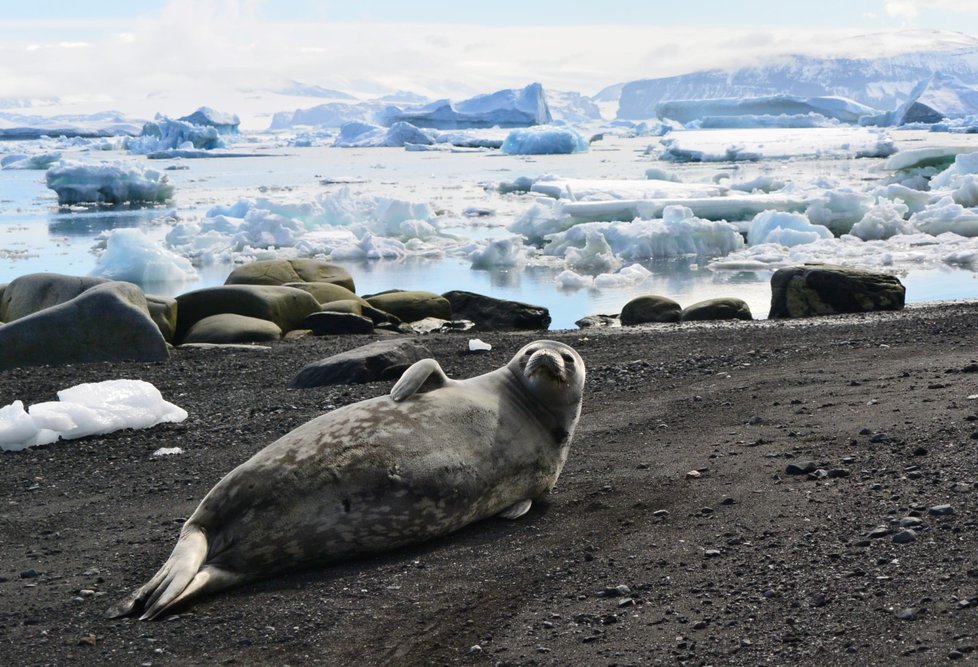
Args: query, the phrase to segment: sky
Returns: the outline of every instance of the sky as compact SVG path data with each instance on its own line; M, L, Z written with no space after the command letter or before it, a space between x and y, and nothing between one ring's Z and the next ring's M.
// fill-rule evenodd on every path
M84 0L0 0L0 100L58 97L62 106L92 111L111 108L138 114L183 114L200 105L238 105L244 108L312 106L297 98L270 99L264 91L282 89L291 79L369 97L400 90L453 99L539 81L547 88L594 94L606 86L637 79L680 74L699 69L753 64L781 53L871 55L931 36L923 32L871 39L856 36L901 31L950 31L978 37L978 2L971 0L823 0L815 2L700 0L696 2L613 0L496 0L484 3L454 1L350 0Z

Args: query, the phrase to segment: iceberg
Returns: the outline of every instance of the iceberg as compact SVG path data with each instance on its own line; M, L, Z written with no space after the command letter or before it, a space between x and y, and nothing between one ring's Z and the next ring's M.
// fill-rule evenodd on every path
M956 77L938 72L916 86L907 100L894 111L889 119L889 124L898 126L914 123L936 123L945 119L953 119L978 114L978 89L967 85Z
M98 258L95 267L89 275L130 282L145 286L150 284L186 282L197 278L197 273L189 260L170 251L153 241L143 232L137 228L122 228L107 232L105 238L105 249Z
M220 134L237 134L240 123L239 117L235 114L231 114L217 111L207 106L202 106L191 114L176 119L193 125L211 127L215 128Z
M56 191L60 205L89 204L153 204L164 203L172 197L174 189L164 174L152 169L144 169L138 166L121 162L105 163L88 163L76 161L63 160L46 171L47 187Z
M418 127L444 130L501 127L522 127L547 124L553 121L542 85L534 82L522 89L504 89L491 94L481 95L455 103L446 99L435 101L423 106L405 109L391 106L378 115L384 125L392 125L399 122L405 122Z
M333 145L339 147L404 147L408 144L417 145L430 145L434 143L433 137L424 131L413 125L406 122L397 122L388 128L371 125L366 123L354 122L343 125Z
M522 236L516 235L507 237L494 239L470 251L469 256L472 269L486 269L498 267L513 267L520 268L526 265L526 253Z
M857 123L861 117L877 113L875 109L850 99L839 97L802 97L794 95L772 95L755 97L673 100L659 102L654 109L658 118L674 120L686 124L707 119L732 118L783 117L810 117L815 116L847 123Z
M217 128L210 126L196 125L183 120L175 120L159 115L155 120L146 123L140 136L128 139L125 147L131 152L137 154L148 154L171 149L202 149L206 150L225 147L225 143L221 138Z
M28 170L46 170L62 159L62 155L59 151L32 155L14 154L4 156L0 161L0 168L5 169Z
M65 114L50 116L43 116L13 112L0 112L0 140L36 140L45 137L84 138L103 138L124 135L134 136L140 132L141 121L132 120L115 111L105 111L87 115L73 114Z
M0 450L16 451L34 446L53 443L60 438L69 439L109 433L126 428L143 429L167 422L176 423L185 420L188 414L185 410L164 400L158 389L150 383L139 380L120 379L77 385L57 392L59 400L35 404L25 411L22 400L0 408Z
M537 127L517 129L510 132L500 149L505 154L515 155L566 154L588 151L588 143L579 133L569 127L547 126L537 126Z
M333 128L338 128L350 122L373 123L376 110L375 106L365 103L347 103L336 102L322 104L306 109L300 109L290 112L278 112L273 115L269 130L282 130L305 126L317 126Z

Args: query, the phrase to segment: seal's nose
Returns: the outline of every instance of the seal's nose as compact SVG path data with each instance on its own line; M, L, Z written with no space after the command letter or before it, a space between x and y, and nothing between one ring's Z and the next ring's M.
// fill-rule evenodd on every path
M546 373L553 380L560 382L565 382L565 367L564 362L560 355L555 351L547 349L541 349L532 354L526 364L524 373L528 377L532 377L539 373Z

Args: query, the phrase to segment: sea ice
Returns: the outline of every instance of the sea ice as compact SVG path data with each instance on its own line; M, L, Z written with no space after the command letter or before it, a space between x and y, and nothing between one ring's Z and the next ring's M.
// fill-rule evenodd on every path
M660 102L656 106L656 115L661 118L668 118L685 124L710 118L739 118L743 121L758 117L806 116L817 115L823 119L830 119L847 123L857 123L860 117L876 113L875 109L850 99L839 97L804 97L783 94L769 96L726 98L674 100ZM758 125L742 124L727 127L755 127ZM804 127L794 124L790 127Z
M33 155L11 154L4 156L0 161L0 168L6 169L29 170L45 170L51 167L61 159L62 155L60 152L48 152Z
M518 235L493 239L478 245L467 253L473 269L486 269L498 267L513 267L520 268L526 265L526 250L523 237Z
M178 283L197 279L197 273L189 260L168 250L152 240L138 228L122 228L107 232L105 236L105 250L99 255L95 267L89 275L130 282L142 285L165 283Z
M899 234L909 234L914 232L912 224L906 219L910 209L904 202L898 199L888 199L881 196L872 208L868 210L860 221L853 225L850 234L866 241L873 240L883 240Z
M225 144L217 128L212 126L198 125L182 120L176 120L158 115L155 120L146 123L140 136L131 138L126 141L126 146L130 152L144 155L172 149L208 149L224 148Z
M684 183L671 179L587 179L544 176L535 180L530 188L530 192L554 198L575 201L627 200L702 197L716 197L726 193L727 188L712 184Z
M433 135L407 122L398 122L388 127L381 127L359 122L354 122L343 125L333 145L339 147L403 147L407 144L429 145L434 143Z
M959 118L978 113L978 89L967 85L952 75L936 72L930 78L920 82L914 89L907 100L891 114L888 120L890 125L903 125L911 123L935 123L948 118Z
M454 129L504 127L520 127L547 124L553 121L542 85L534 82L522 89L505 89L454 103L446 99L435 101L423 106L404 109L389 107L379 114L382 123L389 126L399 122L406 122L418 127L438 129Z
M576 131L569 127L549 126L538 126L513 130L507 137L500 150L505 154L515 155L566 154L588 151L587 141Z
M142 429L166 422L181 422L188 416L185 410L164 400L158 389L148 382L137 380L111 380L101 382L80 384L58 392L59 401L34 404L26 412L20 400L0 409L0 449L14 451L42 444L50 444L59 438L70 439L109 433L126 428Z
M165 176L158 171L122 162L104 163L91 163L64 160L46 171L47 186L56 191L60 205L89 204L149 204L164 203L172 197L174 189Z
M758 213L750 224L747 235L747 245L756 245L764 243L776 243L786 246L793 246L813 242L822 238L833 238L832 232L826 227L812 224L806 215L801 214L771 210Z

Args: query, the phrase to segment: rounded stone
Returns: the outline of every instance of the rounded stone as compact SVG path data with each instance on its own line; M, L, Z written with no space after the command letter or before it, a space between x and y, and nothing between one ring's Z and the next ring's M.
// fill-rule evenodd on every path
M678 303L666 297L655 295L648 295L635 298L625 304L620 315L622 325L634 325L648 323L671 323L680 322L682 310Z

